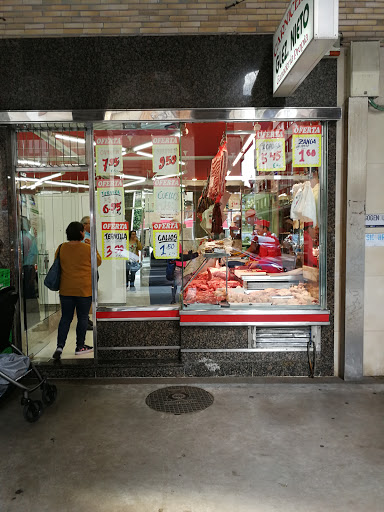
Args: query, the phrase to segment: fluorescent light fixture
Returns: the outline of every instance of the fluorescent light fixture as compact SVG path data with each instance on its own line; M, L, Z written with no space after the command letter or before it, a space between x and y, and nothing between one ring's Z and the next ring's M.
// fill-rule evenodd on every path
M274 175L273 179L276 180L281 180L282 178L282 176L280 175Z
M225 180L228 181L244 181L242 182L248 181L248 178L244 178L241 176L226 176Z
M117 174L116 176L127 179L131 179L135 180L139 179L143 181L144 181L147 179L144 177L134 175L124 174Z
M250 135L245 143L241 149L239 153L235 159L232 165L234 167L238 162L244 154L249 145L252 143L254 138L255 138L255 134L254 133Z
M181 176L185 174L185 172L180 172L180 173L165 175L158 175L153 177L152 180L161 179L166 179L172 177L177 177Z
M15 177L15 180L18 181L32 182L36 182L40 180L37 178L18 177Z
M197 178L192 178L192 181L197 181Z
M84 144L86 143L85 139L80 138L72 136L61 134L55 134L55 138L64 140L71 141L82 144Z
M49 181L45 181L46 184L48 184L61 187L80 188L89 188L89 186L88 185L72 184L74 183L64 182L59 182Z
M145 178L141 178L141 179L136 180L129 183L123 185L124 189L126 187L128 187L138 184L142 184L145 180Z
M136 151L136 154L150 158L153 158L153 155L152 154L140 151Z
M55 174L47 176L48 177L39 178L34 184L29 186L28 188L31 189L35 189L36 187L41 185L41 183L54 179L54 178L62 176L63 173L60 172Z
M133 147L133 151L136 152L142 149L148 148L152 146L153 144L151 140L150 142L144 143L140 145Z
M28 160L27 160L22 159L18 160L19 165L20 164L34 166L40 166L42 165L41 162L38 161Z

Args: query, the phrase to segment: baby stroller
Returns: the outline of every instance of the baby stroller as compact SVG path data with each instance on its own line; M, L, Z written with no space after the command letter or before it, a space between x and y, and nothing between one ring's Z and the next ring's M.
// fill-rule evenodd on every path
M13 287L8 287L0 290L0 323L1 327L0 332L0 397L6 392L9 385L13 385L23 390L23 396L20 404L24 406L23 411L24 418L29 422L36 422L40 417L43 411L43 403L48 406L52 404L55 400L57 395L57 390L56 386L47 382L28 358L15 346L9 343L9 338L13 324L15 308L18 298L18 294ZM29 387L25 386L18 381L27 375L34 373L38 380L36 385ZM29 394L39 388L42 390L42 401L29 399ZM1 353L9 347L12 349L13 353Z

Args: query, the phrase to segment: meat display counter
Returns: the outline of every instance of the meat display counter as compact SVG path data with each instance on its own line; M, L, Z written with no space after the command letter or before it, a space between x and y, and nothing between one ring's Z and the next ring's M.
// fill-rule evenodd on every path
M315 307L319 304L318 298L311 295L303 274L303 269L297 269L287 272L272 273L264 271L260 268L249 268L248 261L239 261L238 252L227 246L222 246L209 251L201 250L199 257L193 262L193 268L186 267L184 277L184 286L182 290L182 299L183 309L217 309L228 307L235 309L240 308L308 306ZM251 266L256 264L253 260ZM232 256L233 252L238 256Z

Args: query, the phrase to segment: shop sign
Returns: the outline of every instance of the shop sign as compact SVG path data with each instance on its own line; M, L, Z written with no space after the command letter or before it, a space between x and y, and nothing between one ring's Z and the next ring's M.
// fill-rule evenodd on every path
M256 131L256 165L259 172L281 171L285 171L286 167L285 162L285 139L283 130L276 130L272 131Z
M160 222L152 224L153 232L153 245L154 257L157 259L174 259L179 257L180 229L180 224L177 222L170 221L172 222Z
M373 234L366 234L366 239L365 243L366 247L383 247L384 245L384 233L377 233Z
M299 125L301 126L293 125L292 148L292 163L293 167L321 167L321 142L322 138L321 131L321 126L311 126Z
M160 212L165 216L170 215L172 216L180 211L181 207L180 182L180 178L166 178L162 179L156 179L154 182L154 212Z
M129 239L128 222L102 222L102 260L128 260L129 252L128 241Z
M153 171L155 175L179 175L179 149L178 138L174 136L153 136L152 139L153 144L152 148L153 162Z
M292 0L273 38L273 90L274 96L287 96L291 95L338 39L339 0Z
M99 176L118 174L123 174L122 137L96 137L96 175Z
M384 227L384 214L367 214L366 217L365 226L368 227L372 228L379 227Z
M123 181L120 179L99 179L97 182L98 210L100 217L118 219L123 219L125 210L124 205L124 196Z

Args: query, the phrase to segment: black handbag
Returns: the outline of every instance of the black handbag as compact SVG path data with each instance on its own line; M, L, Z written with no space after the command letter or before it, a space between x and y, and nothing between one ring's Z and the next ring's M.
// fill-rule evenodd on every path
M59 247L58 254L48 272L44 280L44 285L52 291L58 291L60 287L61 272L60 259L60 252L62 243Z

